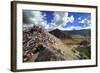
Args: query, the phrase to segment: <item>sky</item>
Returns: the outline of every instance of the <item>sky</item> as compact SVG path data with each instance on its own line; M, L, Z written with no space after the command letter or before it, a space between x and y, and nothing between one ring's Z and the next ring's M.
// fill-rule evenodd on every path
M90 29L91 23L91 13L76 12L64 12L58 11L60 12L54 11L39 11L27 10L23 10L23 25L26 27L34 25L37 25L42 26L49 31L51 31L55 29L64 30L77 30L86 29Z

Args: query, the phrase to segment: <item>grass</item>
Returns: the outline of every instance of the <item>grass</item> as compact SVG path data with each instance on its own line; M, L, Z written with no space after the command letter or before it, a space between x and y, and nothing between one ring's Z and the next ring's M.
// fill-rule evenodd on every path
M81 42L81 39L66 39L62 40L63 43L67 45L71 45L78 44Z
M90 54L86 48L79 48L81 47L74 49L78 51L82 54L83 58L84 59L90 59Z

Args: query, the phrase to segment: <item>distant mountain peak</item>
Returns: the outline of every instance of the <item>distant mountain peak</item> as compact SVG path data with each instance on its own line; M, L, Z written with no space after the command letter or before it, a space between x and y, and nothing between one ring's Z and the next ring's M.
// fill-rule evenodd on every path
M66 32L65 34L62 30L56 29L49 32L50 33L58 38L62 39L65 38L70 38L70 37Z

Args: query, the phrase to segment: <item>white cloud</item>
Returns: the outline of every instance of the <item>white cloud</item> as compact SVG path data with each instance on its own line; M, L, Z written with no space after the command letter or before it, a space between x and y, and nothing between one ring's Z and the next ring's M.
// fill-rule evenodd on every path
M29 21L31 21L27 24L29 25L25 24L24 23L23 27L27 27L25 26L29 27L31 26L31 28L34 24L35 25L41 26L47 29L49 28L49 25L47 25L47 21L42 18L46 16L45 13L43 16L41 11L26 11L25 15L27 16L28 20Z
M59 26L60 25L64 23L64 22L63 18L65 14L65 12L54 12L54 21L53 22L57 25Z
M89 25L88 27L75 26L71 26L66 28L60 27L57 28L64 31L65 30L77 30L86 29L90 29Z
M54 12L54 18L51 23L47 23L47 20L42 19L46 17L46 14L42 14L42 12L40 11L28 11L26 14L30 13L30 15L27 15L29 20L32 22L29 24L32 24L41 26L50 31L51 30L53 30L60 27L64 26L69 22L73 23L74 19L74 17L72 16L69 17L68 14L68 12ZM25 24L25 26L26 26L26 25Z
M78 17L78 20L81 20L82 18L83 17Z
M80 30L81 27L79 26L71 26L66 28L60 27L57 29L64 30Z
M86 27L82 28L84 29L90 29L92 27L88 26Z
M42 21L43 23L43 21L42 17L43 19L42 14L40 11L32 11L32 15L35 16L31 18L32 22L37 25L38 23L39 25Z
M83 20L79 21L79 23L83 23L84 24L85 23L87 19L85 17Z
M64 25L69 22L73 23L74 19L74 17L72 16L68 17L68 12L54 12L54 22L57 26L58 24L58 26L63 24Z
M73 15L72 17L71 15L69 18L68 16L68 21L72 23L73 23L74 19Z
M30 27L33 27L33 24L30 24L26 25L28 24L23 24L23 30L27 30L26 29L28 30Z
M82 20L78 22L81 23L85 26L90 26L91 24L91 20L86 18L85 18Z
M74 16L70 16L69 18L68 13L69 12L54 12L54 20L53 20L51 25L50 23L50 28L51 30L64 26L66 26L68 22L69 22L73 23L74 21Z

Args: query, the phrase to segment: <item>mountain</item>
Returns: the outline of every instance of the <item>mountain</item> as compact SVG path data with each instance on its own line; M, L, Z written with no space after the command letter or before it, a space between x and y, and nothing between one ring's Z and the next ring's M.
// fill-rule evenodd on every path
M75 56L73 51L67 46L61 41L63 40L61 40L48 32L47 30L41 27L35 26L31 27L33 28L23 30L23 62L32 62L47 61L54 61L69 60L78 59L77 56ZM61 31L57 29L52 33L57 34L56 36L62 35L60 37L60 38L65 37L66 37L68 36Z
M55 29L55 30L48 32L52 34L58 38L62 39L65 38L70 38L74 35L87 36L91 36L91 30L89 29L76 30L68 30L64 31L57 29Z
M91 36L91 30L89 29L83 29L81 30L73 30L67 31L63 31L63 33L71 35L76 35L87 36Z
M51 34L57 37L58 38L62 39L65 38L71 38L70 34L69 36L67 32L66 34L65 32L58 29L55 29L55 30L48 32Z

